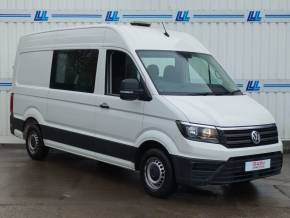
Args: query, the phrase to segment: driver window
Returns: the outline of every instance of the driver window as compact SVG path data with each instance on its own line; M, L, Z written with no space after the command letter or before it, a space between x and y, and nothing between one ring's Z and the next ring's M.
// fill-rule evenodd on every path
M114 50L107 50L106 59L106 94L111 95L117 95L117 97L120 93L120 87L122 80L131 78L136 79L140 82L140 74L137 68L132 60L129 55L128 56L125 52Z

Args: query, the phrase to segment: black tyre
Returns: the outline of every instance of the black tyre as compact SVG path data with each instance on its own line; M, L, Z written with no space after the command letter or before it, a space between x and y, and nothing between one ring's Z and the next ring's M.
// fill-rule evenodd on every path
M33 160L41 160L45 159L48 153L49 149L49 148L44 145L43 139L39 126L35 123L31 123L26 126L26 148L29 155Z
M251 180L246 181L233 183L231 185L235 187L239 187L251 185Z
M168 196L175 191L176 185L173 167L170 160L166 154L162 151L158 149L151 149L144 153L141 162L140 170L141 176L141 180L143 184L145 191L149 194L155 197L164 198Z

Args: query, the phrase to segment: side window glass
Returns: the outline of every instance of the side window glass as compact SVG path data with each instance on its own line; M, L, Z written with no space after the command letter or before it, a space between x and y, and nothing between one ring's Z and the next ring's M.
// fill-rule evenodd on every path
M54 51L53 58L50 84L50 88L66 90L83 92L92 93L94 92L94 88L97 65L98 57L98 50L58 50Z
M132 78L136 79L140 82L140 74L137 68L134 63L130 57L130 56L123 52L114 50L107 50L106 59L106 94L113 95L119 95L120 93L120 89L121 81L125 79Z

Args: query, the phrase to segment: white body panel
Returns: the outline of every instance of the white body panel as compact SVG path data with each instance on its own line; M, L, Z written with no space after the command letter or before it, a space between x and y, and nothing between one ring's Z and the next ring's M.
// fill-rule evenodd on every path
M47 112L45 120L47 124L73 128L74 129L79 129L89 133L94 133L96 128L95 118L96 114L96 99L94 95L86 93L78 93L69 91L61 90L55 90L49 89L47 97Z
M221 126L246 126L259 125L270 124L275 122L270 113L264 108L252 99L245 95L240 96L191 96L193 97L185 96L166 96L166 100L167 99L178 108L184 112L187 118L190 122L210 125Z

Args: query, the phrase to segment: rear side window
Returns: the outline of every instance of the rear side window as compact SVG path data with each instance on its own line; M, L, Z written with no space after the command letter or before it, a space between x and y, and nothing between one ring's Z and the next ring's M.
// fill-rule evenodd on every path
M50 88L66 90L77 91L82 92L93 93L94 89L95 79L97 66L98 56L98 50L54 50L51 72Z

